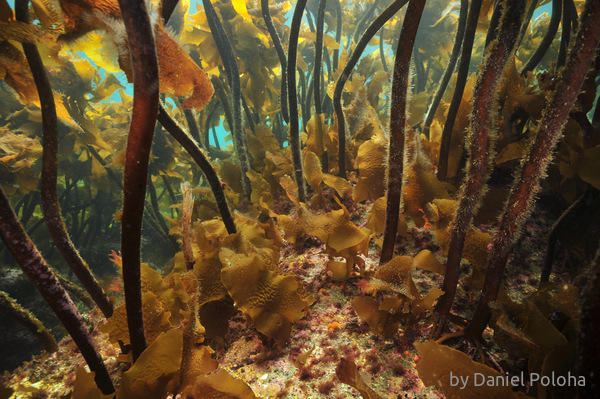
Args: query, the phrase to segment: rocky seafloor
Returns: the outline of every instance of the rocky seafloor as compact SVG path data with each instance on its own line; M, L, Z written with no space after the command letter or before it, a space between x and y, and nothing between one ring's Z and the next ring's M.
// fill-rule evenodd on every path
M368 325L360 319L352 307L352 298L365 294L363 277L356 273L344 282L333 281L326 268L328 258L323 243L309 235L294 247L287 242L281 250L280 266L284 271L293 273L302 279L307 290L315 299L306 316L294 326L289 344L278 348L274 342L257 332L239 312L231 320L228 334L209 343L215 350L214 356L226 370L249 385L258 398L344 398L361 397L359 390L340 382L335 371L342 357L354 361L364 381L383 398L441 398L445 396L433 387L425 387L419 377L416 367L419 358L413 344L429 338L431 319L426 317L410 325L403 324L394 338L386 338L373 334ZM12 372L5 372L1 379L3 385L0 398L69 398L78 368L85 365L70 337L60 341L60 350L52 355L41 353ZM516 245L507 269L505 287L513 300L520 301L537 288L548 233L555 217L539 206L528 221L523 235ZM409 224L408 236L398 239L397 253L413 256L423 249L430 249L443 263L444 257L436 243L433 228L418 228ZM106 335L96 331L103 319L94 310L86 318L114 380L118 381L127 364L118 361L119 349L110 344ZM490 329L484 334L487 363L501 369L505 364L517 363L520 359L510 359L489 339ZM454 313L465 319L470 318L476 303L474 294L469 294L461 285L453 309ZM422 293L441 285L442 276L417 269L412 277ZM477 349L468 340L456 339L445 343L476 358ZM378 249L372 241L366 263L366 270L374 270L378 263ZM368 214L369 204L354 209L353 220L360 225ZM463 277L469 274L469 265L463 262ZM568 272L559 270L559 278L568 278Z

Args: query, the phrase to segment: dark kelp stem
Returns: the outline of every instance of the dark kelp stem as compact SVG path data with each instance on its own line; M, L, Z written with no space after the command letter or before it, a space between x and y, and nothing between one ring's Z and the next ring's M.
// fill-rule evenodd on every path
M473 0L470 5L462 46L460 60L458 68L456 83L452 99L448 111L442 134L438 167L438 179L445 180L447 176L448 158L450 150L451 138L456 117L459 109L468 75L473 44L482 2L482 0Z
M486 36L485 45L486 49L492 41L496 38L498 32L498 28L503 9L503 0L496 0L494 6L492 15Z
M333 99L333 104L338 128L339 152L339 177L346 178L345 157L345 142L346 138L345 125L345 119L341 103L341 99L344 86L361 56L368 43L381 27L399 11L409 0L395 0L372 22L358 42L354 50L350 56L335 85Z
M539 0L533 0L530 5L527 11L527 13L523 24L521 28L521 31L519 37L518 47L521 43L527 32L530 23L536 8L537 8L537 4Z
M39 319L32 313L22 307L4 291L0 291L0 311L10 317L17 322L25 327L38 338L39 341L43 344L45 349L48 353L52 353L58 351L58 345L55 339L49 331Z
M315 60L313 70L314 93L315 111L318 115L322 113L321 84L322 60L323 48L323 36L325 8L328 0L320 0L317 17L315 52Z
M137 359L147 346L142 311L141 275L140 270L141 231L145 200L149 158L158 109L159 99L159 84L158 65L152 27L145 2L141 0L119 0L119 4L126 29L132 61L134 93L131 121L126 148L126 156L124 170L124 200L123 204L121 245L125 301L133 361Z
M520 237L521 229L531 211L536 193L539 191L541 181L552 158L554 148L560 138L569 113L580 91L594 56L600 36L600 0L587 0L580 24L581 28L567 60L566 67L561 71L556 89L548 106L544 109L541 119L538 124L539 128L516 175L513 186L493 239L490 254L490 259L481 296L474 316L464 334L474 339L480 337L488 322L490 314L489 303L497 297L510 249L515 241Z
M192 110L188 108L183 110L184 114L190 133L191 137L195 140L202 146L202 140L201 140L196 119Z
M455 68L460 52L464 36L466 25L468 10L468 0L461 0L458 25L452 52L447 66L439 86L433 99L428 109L427 114L424 120L423 132L428 139L431 125L432 124L434 117Z
M233 116L231 112L231 108L228 99L223 83L218 76L214 75L211 77L211 81L215 89L215 93L219 99L228 124L231 131L233 128Z
M161 13L162 15L161 16L165 24L167 23L176 7L179 1L180 0L163 0L162 3Z
M298 0L293 15L290 33L290 38L288 48L288 60L287 64L289 116L290 142L295 181L298 187L298 198L300 202L306 202L306 192L305 183L303 177L302 166L301 147L299 129L298 102L296 87L296 68L298 37L303 13L307 0Z
M232 92L233 124L231 127L235 151L239 161L242 174L242 187L247 198L250 198L251 190L251 186L247 174L250 169L242 115L242 98L241 85L237 61L228 37L210 0L202 0L204 6L207 19L221 58L225 67ZM250 122L251 116L247 116Z
M403 173L404 143L405 138L407 93L410 80L409 76L411 56L415 39L426 0L411 0L408 5L405 18L400 35L399 43L403 43L396 52L391 92L391 97L388 158L387 183L386 215L384 236L380 261L381 266L393 258L399 218Z
M436 311L442 316L446 316L450 311L455 295L457 287L460 262L467 233L471 225L471 221L482 196L491 170L490 164L493 157L493 144L497 136L494 124L495 114L499 108L497 101L497 91L507 63L511 57L519 34L524 10L524 2L517 0L507 0L497 37L490 45L484 64L483 69L478 78L474 89L471 121L469 129L469 156L466 178L460 193L455 213L450 228L450 237L445 276L442 288L444 293L436 305Z
M600 340L598 340L598 331L600 331L600 319L598 316L600 313L600 250L596 255L589 270L584 277L583 281L586 281L580 295L581 303L579 339L577 349L577 357L578 365L577 375L584 377L586 383L578 388L578 398L592 398L596 396L600 389L600 376L598 360L598 354L600 350Z
M336 41L341 47L342 29L342 22L343 14L341 8L341 0L335 0L336 16ZM335 49L333 52L333 72L337 71L338 67L339 49Z
M560 216L553 225L548 235L548 244L540 277L540 284L548 282L551 274L555 250L559 235L564 227L567 226L578 213L582 212L590 205L587 200L590 196L591 191L589 185L582 195L577 198Z
M572 21L577 19L577 15L576 10L574 5L573 0L564 0L563 6L562 23L562 29L560 41L560 46L556 66L557 69L563 67L566 60L566 56L570 40L571 32Z
M375 0L366 11L359 20L356 25L352 35L352 40L347 42L349 47L352 42L357 43L358 37L360 33L365 25L367 21L376 10L378 5L379 0Z
M271 17L268 6L269 0L261 0L261 7L263 18L272 39L279 58L282 69L281 80L281 91L280 96L282 115L283 119L287 124L289 121L288 101L287 90L287 74L286 63L287 65L286 56L278 33L276 30Z
M317 120L315 125L319 150L321 153L321 165L323 170L327 173L328 157L324 144L323 138L325 133L322 128L322 121L324 116L322 113L322 100L321 95L322 73L323 38L325 9L328 0L320 0L318 9L316 30L315 57L313 75L315 112Z
M107 319L113 312L112 304L90 270L87 264L80 255L71 240L64 224L58 199L57 187L58 171L58 123L53 94L46 71L36 45L32 43L22 42L25 55L33 75L40 100L42 111L43 141L41 188L42 208L46 224L53 240L60 253ZM16 18L22 22L28 23L28 1L18 1L16 11Z
M384 47L383 42L384 44L384 31L383 26L380 30L379 51L380 58L382 63L383 71L388 72L387 62L385 58L385 54Z
M109 374L87 327L72 301L27 234L17 218L2 187L0 185L0 236L25 273L34 284L73 339L90 368L95 374L95 382L104 394L109 394L115 391Z
M534 69L540 62L552 43L556 35L561 19L563 4L563 0L552 0L552 12L551 19L546 32L539 46L523 67L520 73L524 76L529 72L534 70Z
M215 170L202 151L199 147L169 115L162 105L159 107L158 120L161 124L184 148L191 156L204 173L208 181L214 196L215 200L223 221L229 234L234 234L237 230L233 218L229 209L221 183Z

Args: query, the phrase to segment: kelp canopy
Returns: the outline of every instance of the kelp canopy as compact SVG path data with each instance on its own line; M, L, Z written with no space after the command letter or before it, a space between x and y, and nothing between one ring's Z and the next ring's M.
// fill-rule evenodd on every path
M0 310L33 332L49 353L65 348L28 308L36 307L14 288L18 266L32 281L73 340L92 373L73 369L60 394L46 386L29 386L16 376L4 379L0 398L30 392L66 397L166 398L175 396L244 398L304 395L375 398L410 391L433 396L432 385L446 397L589 397L600 388L596 338L600 285L598 248L600 212L600 112L597 87L600 81L600 2L593 0L369 0L228 1L22 0L14 6L0 0L0 234L3 240ZM455 387L450 373L468 376L478 373L494 381L515 373L524 376L513 384ZM266 384L256 365L289 373ZM544 384L542 377L573 374L576 384ZM535 230L535 252L545 255L523 259L524 241L530 238ZM240 342L256 342L253 354L235 364L230 360L245 348Z

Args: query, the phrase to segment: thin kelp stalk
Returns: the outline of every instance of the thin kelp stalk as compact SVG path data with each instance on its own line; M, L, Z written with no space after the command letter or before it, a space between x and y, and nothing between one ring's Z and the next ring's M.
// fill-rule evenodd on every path
M183 110L190 134L194 140L195 140L202 146L202 142L198 128L198 126L192 110L188 108Z
M383 71L388 72L387 62L386 61L385 57L384 44L383 46L384 40L384 31L383 26L380 30L379 51L380 58L382 63Z
M165 24L167 23L178 4L179 0L163 0L161 4L161 16Z
M379 0L375 0L367 10L362 16L356 25L352 35L351 41L347 43L349 49L352 42L356 43L359 39L357 38L365 25L367 21L375 11L377 8Z
M147 183L149 159L159 103L159 84L158 65L152 27L144 0L118 0L126 30L131 54L134 87L133 108L127 143L124 170L124 199L123 203L121 247L123 268L123 278L126 310L133 360L137 359L147 346L143 320L140 264L141 260L141 231Z
M502 15L503 7L503 0L496 0L494 6L492 15L486 36L485 44L484 48L487 48L492 41L497 37L499 22L500 24L500 19Z
M192 246L192 236L191 232L193 205L194 201L192 191L188 181L181 183L181 191L183 196L182 205L182 247L187 270L192 270L195 263Z
M598 195L598 190L588 185L583 194L578 197L560 216L553 225L548 235L548 244L542 267L540 278L540 284L548 282L550 278L556 245L560 234L568 226L574 222L578 215L590 208Z
M341 0L335 0L336 18L336 41L341 48L342 30L342 22L343 14L341 8ZM338 67L339 52L339 48L333 51L333 72L337 71Z
M50 332L38 318L32 313L25 309L20 305L6 293L4 291L0 291L0 311L14 320L26 328L37 337L37 339L41 342L48 353L55 353L58 349L58 345L55 339Z
M557 33L559 25L561 20L563 4L563 0L552 0L552 12L551 19L546 32L539 46L522 68L520 72L522 76L526 76L528 72L533 71L542 59L551 45Z
M94 307L94 302L85 290L79 286L72 282L52 268L53 271L56 276L61 284L65 289L68 292L77 299L90 309Z
M571 34L571 29L572 21L577 19L577 15L573 0L564 0L563 6L562 23L562 29L560 41L560 46L556 65L557 69L562 67L565 63Z
M427 138L429 138L431 125L438 107L444 94L452 75L459 57L460 52L465 32L468 10L468 0L461 0L458 24L454 43L451 55L447 66L439 86L425 116L423 128L423 132Z
M498 110L497 91L503 76L506 65L513 55L514 50L518 37L524 12L524 2L517 0L507 0L497 37L490 45L483 68L478 78L474 89L471 120L468 139L470 156L468 162L466 178L460 193L450 229L450 237L445 276L442 288L444 294L438 301L436 308L437 313L443 317L449 314L455 295L458 282L460 262L465 241L474 214L484 193L491 168L491 163L494 156L493 146L497 136L494 124Z
M244 130L242 112L242 95L238 64L229 39L210 0L202 0L208 22L220 55L224 65L232 91L233 125L230 125L232 133L235 151L239 161L242 174L242 187L247 198L250 198L251 192L251 186L247 174L250 169L248 156L246 139ZM251 117L249 114L248 118L250 123Z
M346 138L345 119L342 107L341 100L343 89L353 70L360 58L364 50L372 38L382 27L391 18L409 1L407 0L395 0L371 23L358 42L354 50L348 59L346 64L339 77L334 88L333 103L338 128L339 152L339 171L338 173L340 177L346 178L345 158Z
M58 178L58 122L53 94L46 71L36 45L28 42L23 42L22 46L33 76L39 97L42 111L43 141L41 185L42 209L47 227L56 246L64 259L105 316L110 317L113 312L113 306L106 294L75 247L69 236L62 216L58 198L57 186ZM28 12L29 1L19 1L16 8L16 18L23 23L29 23Z
M527 12L523 25L522 25L518 43L517 47L519 47L522 41L526 34L536 8L537 8L537 4L539 0L533 0L530 5L527 11Z
M289 121L288 101L287 90L287 74L286 63L287 65L286 56L278 33L276 30L271 17L268 5L269 1L267 0L261 0L261 7L263 18L274 44L277 54L279 58L282 70L281 77L281 91L280 96L282 115L283 119L287 124Z
M306 189L303 177L302 166L301 147L299 129L298 103L296 87L296 77L297 51L298 39L302 17L307 0L298 0L293 14L288 49L288 60L287 64L288 84L289 124L290 145L291 147L295 181L298 187L298 198L300 202L306 202Z
M325 8L328 0L320 0L319 3L317 18L315 50L315 58L313 70L313 75L314 89L314 95L315 111L318 115L322 113L321 84L322 63L323 47L323 36Z
M216 172L212 165L197 144L183 130L168 114L162 104L159 108L158 119L160 123L183 147L190 155L202 170L206 177L213 193L218 208L226 228L229 234L234 234L237 230L227 203L223 188Z
M150 198L151 210L154 215L156 222L160 228L163 236L170 245L173 250L176 252L179 246L175 237L169 234L169 226L167 226L166 222L161 212L155 187L151 178L148 182L148 190Z
M442 134L441 141L438 165L438 179L445 180L447 176L448 160L450 150L451 138L454 125L464 91L468 75L471 56L482 0L472 0L468 14L461 52L454 92L448 111Z
M110 376L86 325L74 304L33 243L18 220L2 187L0 185L0 236L24 272L34 284L68 332L79 349L91 370L95 373L95 382L104 394L109 394L115 391ZM27 2L17 2L17 9L24 3L26 12Z
M422 91L422 86L424 86L426 82L425 81L425 72L421 61L418 53L418 49L413 48L413 57L415 81L412 92L416 94Z
M391 93L388 163L387 174L387 189L385 229L380 261L380 265L387 263L393 257L399 219L401 195L402 190L404 147L406 123L406 109L408 92L411 55L426 0L411 0L408 5L405 18L400 35L399 43L403 43L396 51Z
M580 92L594 56L600 37L600 2L596 0L587 0L580 24L581 28L568 57L566 66L558 77L556 89L549 104L544 110L538 125L538 131L530 145L515 178L506 206L498 224L497 231L493 238L489 261L481 296L474 316L465 333L469 337L476 338L480 337L488 322L490 315L489 303L497 297L511 247L520 237L523 226L533 207L535 196L540 188L540 181L544 178L548 165L552 159L554 148L559 140L571 109Z
M224 114L233 136L233 116L226 92L223 84L219 77L215 75L211 76L211 81L215 89L215 93L219 99L223 109Z
M316 128L317 141L318 149L321 154L321 168L327 172L328 166L328 155L325 148L323 138L325 133L322 128L322 121L323 117L321 93L322 75L323 36L325 10L327 2L327 0L320 0L317 15L315 51L315 57L313 73L314 97L315 112L317 119L315 126Z

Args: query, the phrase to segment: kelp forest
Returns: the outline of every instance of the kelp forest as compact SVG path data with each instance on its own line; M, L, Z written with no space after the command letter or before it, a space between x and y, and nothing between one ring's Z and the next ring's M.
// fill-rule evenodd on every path
M0 0L0 365L0 398L148 399L263 398L596 398L600 389L600 255L596 254L600 237L600 0L201 0Z

